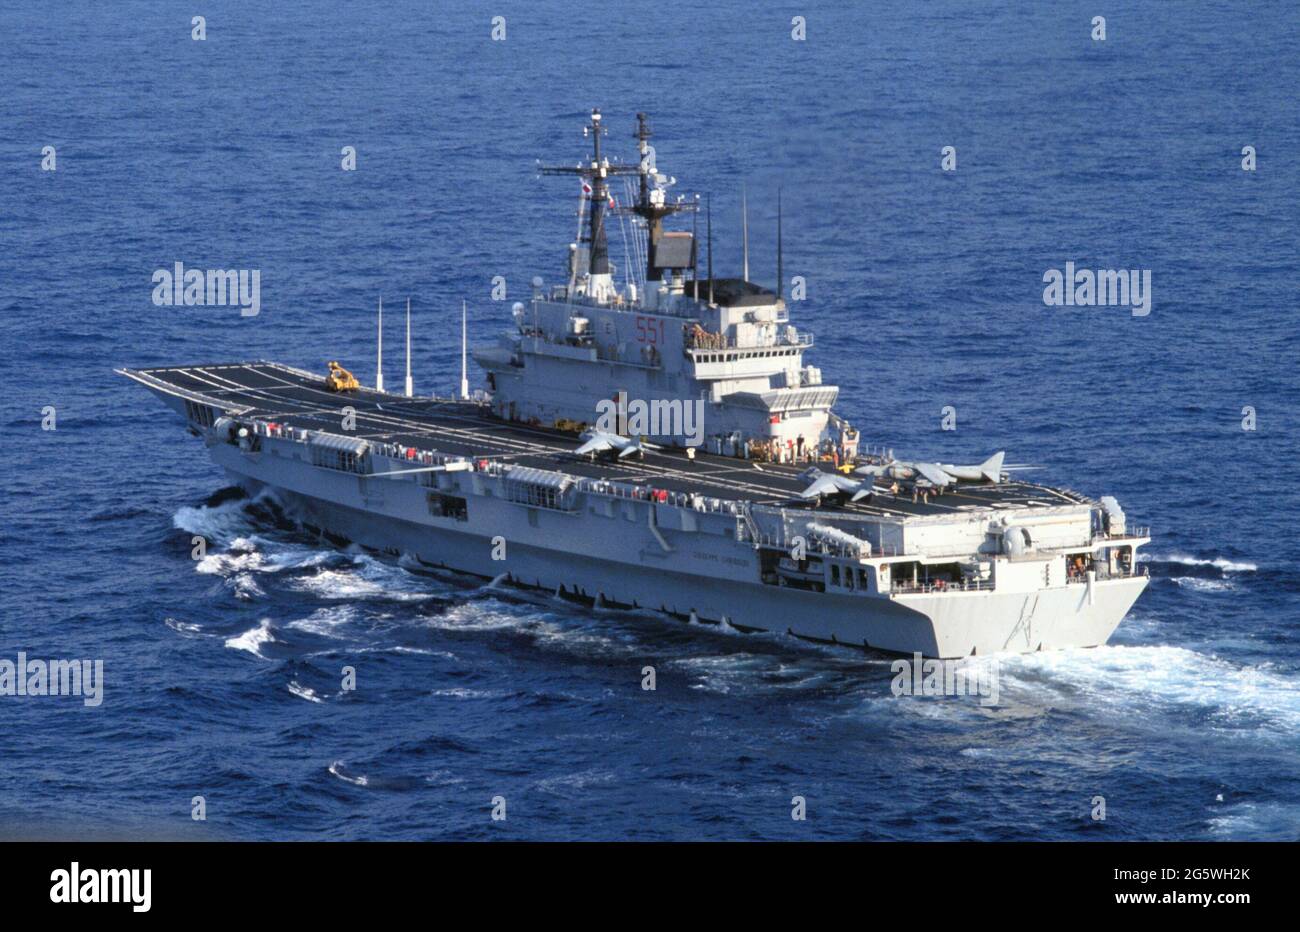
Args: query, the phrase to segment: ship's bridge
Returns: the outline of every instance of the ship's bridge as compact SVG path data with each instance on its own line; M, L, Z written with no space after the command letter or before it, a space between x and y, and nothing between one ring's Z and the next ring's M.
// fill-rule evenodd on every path
M572 293L562 284L545 296L538 287L529 308L517 303L514 313L518 333L510 339L509 356L533 353L682 371L701 381L767 378L764 388L797 387L821 384L820 371L802 366L802 353L814 346L813 336L790 325L785 302L769 289L736 279L699 282L700 300L689 290L649 292L641 301L600 301Z
M772 291L739 279L700 280L696 299L694 281L676 289L666 286L632 300L602 300L571 293L564 285L548 291L537 285L531 302L514 306L515 330L504 334L496 347L476 350L475 358L489 373L495 411L507 419L542 423L596 423L599 403L624 391L629 399L702 402L706 437L693 441L719 451L748 449L754 455L776 458L800 456L820 443L839 389L823 383L819 369L804 365L802 353L813 345L812 337L790 326L785 302ZM653 434L651 440L681 446L681 438Z

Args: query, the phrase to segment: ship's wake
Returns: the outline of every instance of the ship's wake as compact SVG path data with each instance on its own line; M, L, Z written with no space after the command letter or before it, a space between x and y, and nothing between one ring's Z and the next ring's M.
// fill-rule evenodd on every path
M1229 734L1250 734L1287 740L1300 728L1300 682L1294 674L1264 664L1252 666L1176 646L1112 646L999 657L1003 693L1014 702L1055 709L1069 708L1084 711L1090 716L1130 723L1135 728L1167 728L1180 721L1191 728Z

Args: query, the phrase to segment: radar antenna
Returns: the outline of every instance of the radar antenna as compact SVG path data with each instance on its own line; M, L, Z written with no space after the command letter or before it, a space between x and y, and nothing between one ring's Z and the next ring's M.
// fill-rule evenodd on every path
M584 181L584 192L590 203L587 225L587 235L582 239L589 244L589 271L592 276L611 274L604 215L611 204L607 178L612 175L627 174L639 170L630 166L610 163L607 157L602 155L601 139L604 134L600 110L593 108L588 126L584 128L584 134L592 137L593 149L591 161L586 164L580 163L574 166L544 166L539 169L541 174L556 175L565 174L576 175Z

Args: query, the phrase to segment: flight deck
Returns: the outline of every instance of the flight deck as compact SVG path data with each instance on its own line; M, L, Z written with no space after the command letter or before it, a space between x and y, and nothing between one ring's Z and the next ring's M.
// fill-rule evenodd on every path
M889 517L955 514L987 509L1075 505L1089 501L1076 493L1017 480L992 485L967 485L914 501L910 492L891 495L881 488L866 502L816 505L798 496L809 483L801 475L808 465L764 463L698 451L693 459L677 449L650 450L623 460L575 455L579 440L574 433L502 420L481 403L451 399L409 397L362 388L342 394L329 390L325 377L274 362L256 362L119 370L150 388L213 406L220 412L306 430L319 431L440 453L566 473L573 476L644 485L673 492L696 493L723 499ZM343 407L355 410L355 430L342 431Z

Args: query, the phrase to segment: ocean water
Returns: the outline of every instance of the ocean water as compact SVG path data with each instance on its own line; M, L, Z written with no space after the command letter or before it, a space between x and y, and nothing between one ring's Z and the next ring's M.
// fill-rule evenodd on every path
M1296 839L1300 834L1300 627L1297 534L1297 226L1300 8L1291 3L902 3L841 5L615 4L590 16L550 0L482 4L268 3L6 5L0 12L0 310L6 382L0 569L0 658L102 658L107 685L98 709L71 698L0 697L0 836L376 839ZM785 269L808 283L792 318L818 337L811 361L842 387L840 407L871 443L951 462L1005 449L1047 482L1120 498L1133 522L1152 525L1151 586L1106 648L1003 659L1000 704L894 698L888 657L640 615L588 610L321 544L285 521L273 498L237 499L177 418L112 368L267 357L316 370L335 357L372 382L374 301L413 299L417 390L455 388L459 307L468 299L471 340L490 340L535 273L557 281L574 224L574 182L536 176L535 161L572 163L584 152L580 128L590 106L605 111L611 151L631 157L634 112L650 112L661 166L713 202L718 273L739 271L739 188L748 186L754 279L775 277L775 190L784 189ZM262 311L153 306L151 274L174 264L261 270ZM1152 270L1152 309L1044 307L1042 274L1065 264ZM213 542L205 560L189 559L193 534ZM791 16L807 16L807 41L791 41ZM207 16L207 40L189 38L193 13ZM341 147L357 147L357 171L340 170ZM957 171L938 169L945 145L957 148ZM639 688L644 665L657 667L658 690ZM506 17L506 41L490 40L492 15ZM1106 42L1088 36L1097 13L1107 16ZM496 275L507 279L508 303L490 300ZM957 409L957 431L939 430L944 406ZM793 795L807 799L807 821L790 819ZM39 170L45 145L56 147L57 171ZM1257 149L1258 170L1241 170L1244 145ZM494 796L507 799L507 820L489 818ZM207 821L191 819L192 797L205 797ZM1090 819L1094 796L1106 797L1106 821ZM341 689L342 667L356 668L357 690ZM57 430L41 430L44 407L56 408Z

